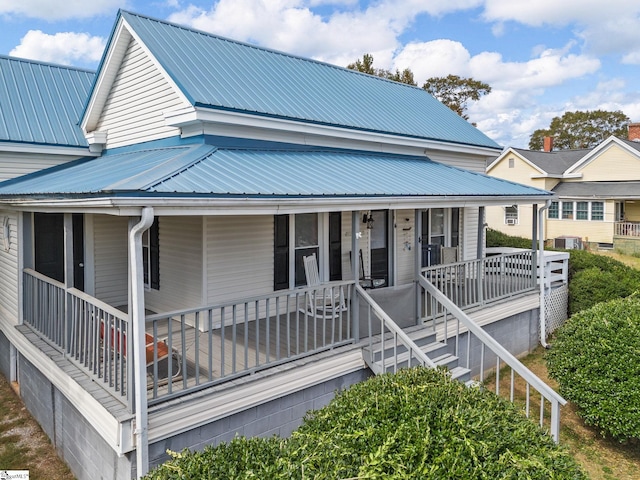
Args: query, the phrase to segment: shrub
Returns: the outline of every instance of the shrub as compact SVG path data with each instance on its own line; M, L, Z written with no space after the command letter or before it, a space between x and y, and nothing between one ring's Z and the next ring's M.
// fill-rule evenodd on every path
M488 228L486 232L486 247L509 247L531 249L532 247L532 240L522 237L510 236L496 230Z
M226 447L209 448L194 461L186 454L173 461L171 467L161 466L161 470L180 470L181 477L161 476L149 477L157 480L175 478L218 478L327 479L361 478L373 479L516 478L541 479L579 479L586 478L573 459L534 423L525 418L517 407L487 391L477 388L467 388L442 371L423 368L412 368L395 374L383 375L355 385L337 395L328 406L307 415L302 425L289 440L235 441L234 447L259 448L261 451L231 451ZM266 458L261 462L246 462L262 455L266 449ZM233 454L242 459L242 466L233 465ZM255 468L249 473L242 468L250 463ZM235 477L222 475L225 470L234 472ZM219 448L224 448L226 453L220 456L215 452ZM224 463L213 470L210 464L214 462ZM189 474L193 464L195 476ZM259 470L260 465L271 470ZM207 463L205 467L193 463ZM263 442L270 442L266 448Z
M640 272L618 261L604 256L582 251L571 251L569 262L569 316L593 306L598 303L628 296L640 288Z
M575 315L559 329L552 348L546 355L549 374L559 382L561 394L576 404L585 423L599 428L603 435L608 435L621 440L640 439L640 296L634 295L625 299L618 299L596 305Z

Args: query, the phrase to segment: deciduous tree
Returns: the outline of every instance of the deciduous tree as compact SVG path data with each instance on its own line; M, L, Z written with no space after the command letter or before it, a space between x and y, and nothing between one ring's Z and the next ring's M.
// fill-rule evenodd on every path
M451 109L467 120L468 116L466 113L469 101L477 101L482 96L491 92L491 87L487 84L472 78L466 78L451 74L445 77L430 77L424 84L422 88L430 93L436 98Z
M554 148L562 150L569 149L582 149L595 147L611 135L621 138L627 138L627 129L630 119L621 111L614 111L595 110L591 111L584 111L566 112L560 117L554 117L551 122L549 128L535 130L530 138L529 149L534 150L542 150L544 137L553 137Z

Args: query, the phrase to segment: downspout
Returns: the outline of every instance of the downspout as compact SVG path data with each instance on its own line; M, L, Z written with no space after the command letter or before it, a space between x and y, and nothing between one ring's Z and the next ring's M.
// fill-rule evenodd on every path
M154 211L152 207L143 207L140 222L133 226L129 233L129 252L131 275L131 320L133 327L133 338L135 363L134 368L135 419L136 425L134 432L136 439L136 456L137 478L141 478L149 472L148 451L148 432L146 378L146 365L143 360L146 348L145 335L145 315L143 269L143 263L141 255L142 247L142 233L152 225L154 218Z
M544 217L543 212L549 208L551 204L551 200L547 200L544 206L539 209L538 216L538 227L539 243L538 262L539 266L538 271L539 278L540 298L539 316L540 326L540 337L541 345L546 349L550 348L546 341L546 329L545 306L545 297L544 295L545 285L544 244Z

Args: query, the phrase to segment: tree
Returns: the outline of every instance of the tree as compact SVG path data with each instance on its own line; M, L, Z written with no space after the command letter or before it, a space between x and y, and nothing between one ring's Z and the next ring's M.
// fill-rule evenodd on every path
M595 110L591 111L584 111L566 112L560 117L554 117L551 122L549 128L535 130L530 138L529 149L534 150L542 150L544 137L553 137L554 148L562 150L567 149L583 149L595 147L611 135L621 138L627 138L627 129L630 119L621 111L614 111Z
M468 120L466 113L468 101L478 101L481 96L491 92L491 88L488 84L469 78L464 78L451 74L446 77L431 77L424 84L422 88L431 94L448 107L466 120ZM406 67L402 72L396 69L395 73L385 69L381 69L373 67L373 56L369 54L364 54L362 59L348 65L347 68L417 87L412 70Z
M424 84L422 88L431 94L448 107L466 120L468 120L468 115L466 115L467 105L468 101L477 101L482 96L491 92L491 87L487 84L472 78L464 78L457 75L450 74L446 77L430 77Z
M382 69L373 67L373 56L370 54L364 54L362 60L358 59L356 62L346 65L348 69L356 70L360 72L384 78L401 83L403 83L417 87L417 83L415 82L413 73L409 68L405 68L401 73L397 68L395 72L386 69Z

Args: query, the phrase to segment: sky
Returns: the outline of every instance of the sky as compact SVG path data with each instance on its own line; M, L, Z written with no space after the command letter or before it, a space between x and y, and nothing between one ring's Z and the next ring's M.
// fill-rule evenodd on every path
M547 128L554 117L576 110L621 110L634 122L640 122L640 0L201 0L61 0L0 0L0 54L96 70L119 8L203 30L218 35L342 66L352 63L366 53L373 55L375 67L393 70L411 68L420 87L427 78L453 74L482 81L490 85L493 91L468 107L469 120L500 145L526 148L532 133L539 128Z

